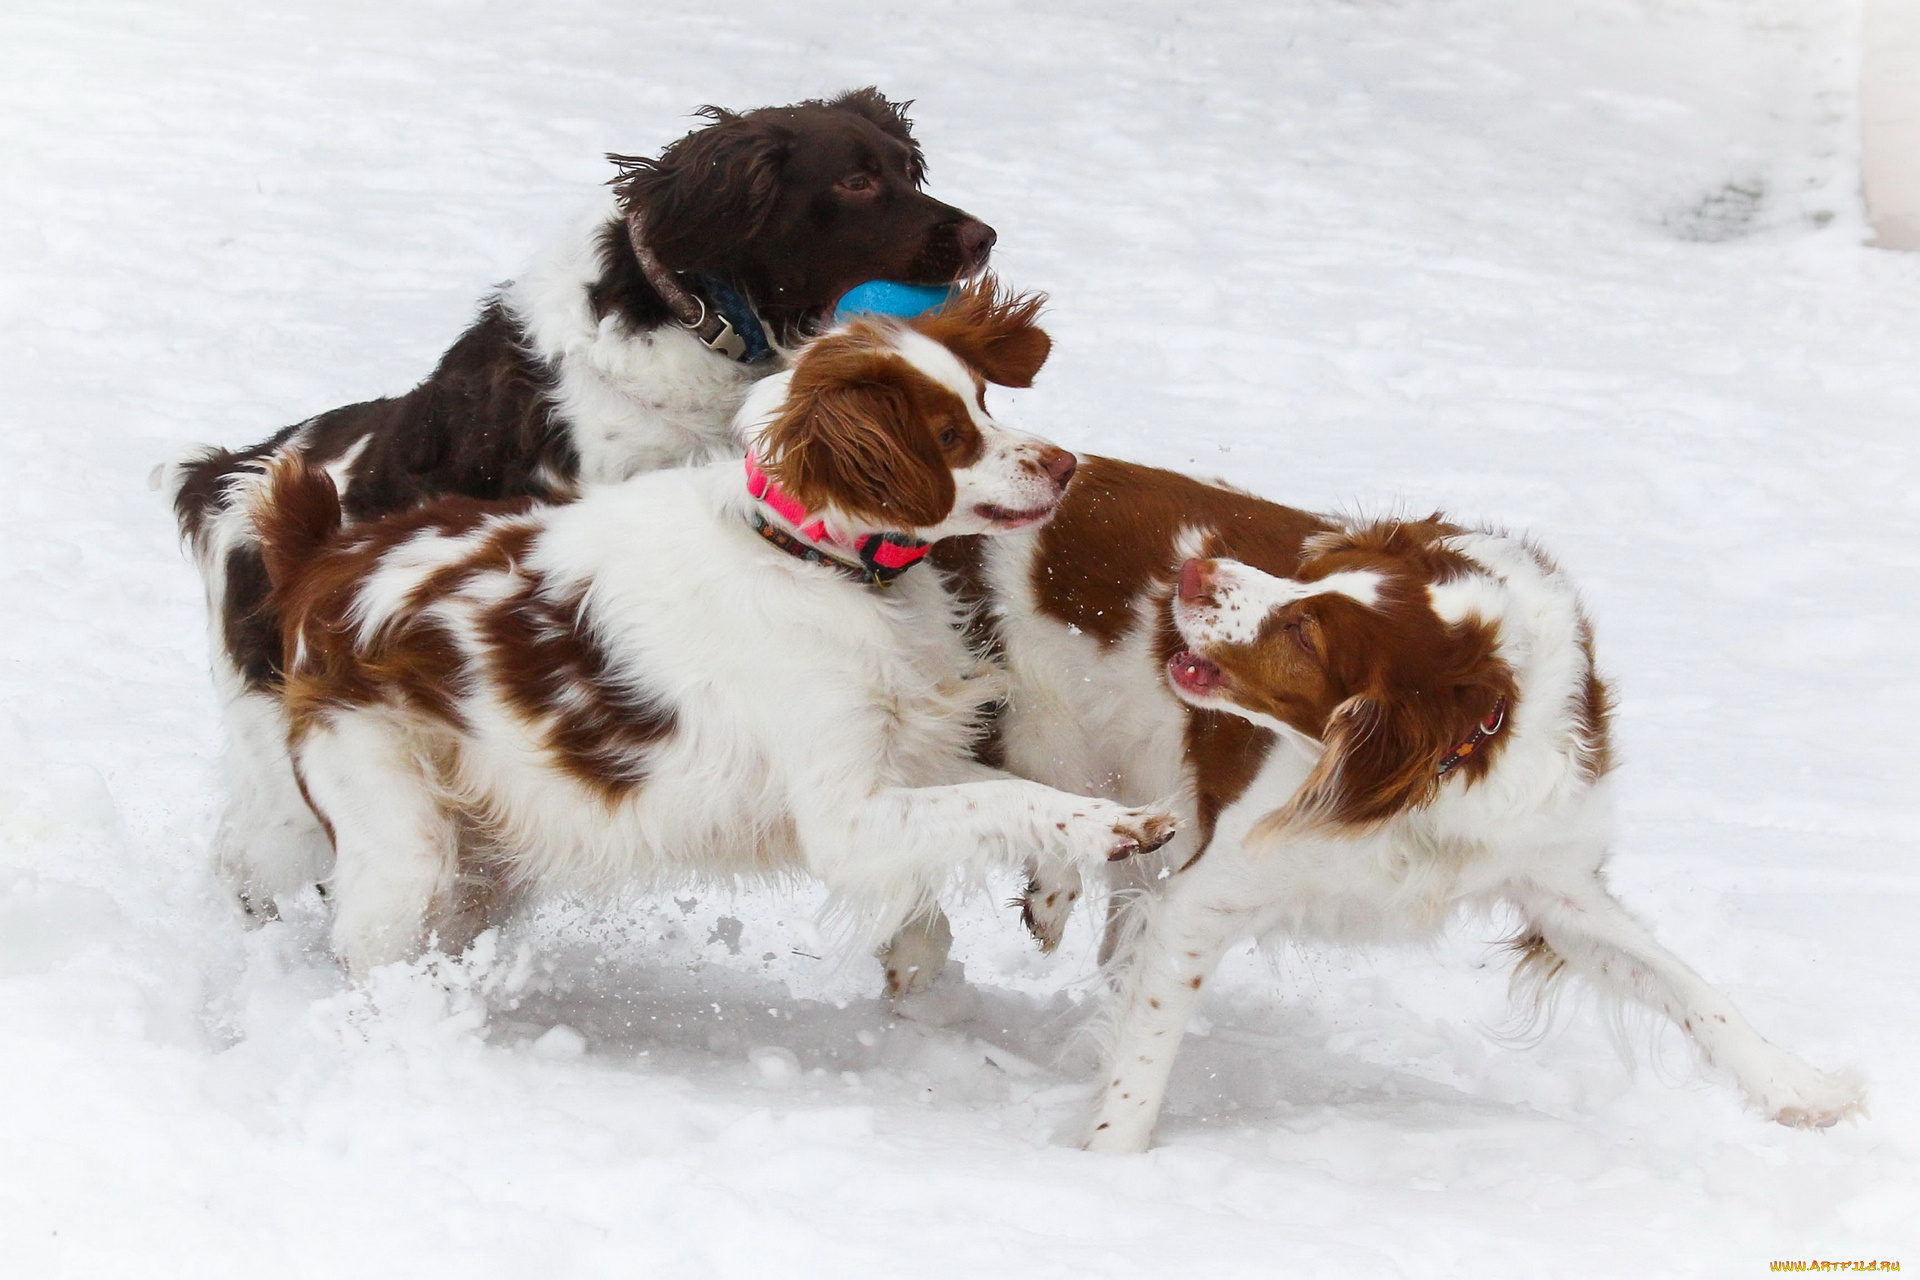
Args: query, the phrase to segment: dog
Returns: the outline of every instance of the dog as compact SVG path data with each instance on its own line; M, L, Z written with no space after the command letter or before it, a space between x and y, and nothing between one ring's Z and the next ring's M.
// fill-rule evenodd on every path
M1056 872L1157 848L1177 827L1166 810L1071 795L982 766L971 754L982 707L994 694L936 577L911 571L935 538L1009 534L1047 519L1076 468L1073 454L998 424L985 412L984 383L1027 386L1049 350L1033 297L1005 297L985 281L933 316L909 322L862 320L806 344L791 367L751 391L738 424L749 455L588 488L568 505L447 499L373 521L347 524L328 471L293 452L266 461L244 488L281 624L282 701L293 773L334 850L327 886L334 950L353 975L463 939L527 885L587 889L811 873L878 938L917 917L949 881L1031 855Z
M981 270L996 238L987 224L922 192L926 164L903 108L869 87L831 99L737 114L709 106L710 123L669 146L657 159L617 156L616 199L587 218L527 272L493 296L424 382L405 395L348 406L288 428L249 450L206 449L173 469L174 507L206 586L216 687L223 705L229 799L215 839L215 867L249 915L272 916L276 896L315 882L326 857L326 842L298 797L285 759L278 638L260 547L237 482L263 457L298 456L332 475L347 519L365 520L444 497L565 499L587 484L738 452L726 429L752 385L784 364L779 352L819 327L842 292L872 278L941 285Z
M1824 1127L1864 1110L1859 1080L1823 1073L1761 1038L1728 1001L1659 944L1605 888L1609 837L1609 694L1593 662L1591 626L1568 579L1530 542L1440 519L1348 523L1276 505L1237 491L1125 462L1087 459L1055 518L1037 531L952 549L943 561L958 595L976 604L1011 684L997 745L1008 770L1063 789L1130 801L1167 796L1186 824L1157 862L1127 867L1103 951L1117 992L1118 1014L1087 1147L1130 1153L1147 1148L1180 1039L1200 991L1230 944L1273 935L1347 943L1430 940L1463 909L1506 905L1520 916L1514 991L1541 1000L1554 981L1576 973L1606 995L1638 1001L1669 1017L1766 1117L1790 1126ZM1024 906L1043 947L1056 943L1079 890L1076 877L1040 869Z

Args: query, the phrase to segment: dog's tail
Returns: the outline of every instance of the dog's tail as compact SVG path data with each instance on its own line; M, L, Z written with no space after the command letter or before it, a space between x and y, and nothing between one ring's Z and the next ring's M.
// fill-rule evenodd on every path
M259 538L267 575L276 597L292 590L339 532L344 521L336 484L324 470L311 465L298 453L286 452L267 460L243 482L249 489L245 499L250 520Z
M172 509L182 539L196 555L204 555L219 538L214 528L219 516L234 505L246 473L258 464L253 458L216 446L198 447L173 461L159 463L149 472L148 487L164 494Z

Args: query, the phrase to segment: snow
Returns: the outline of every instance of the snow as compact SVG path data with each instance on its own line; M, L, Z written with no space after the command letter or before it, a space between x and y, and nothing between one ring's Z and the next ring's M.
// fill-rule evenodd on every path
M0 13L0 445L8 620L0 642L0 1268L10 1276L1755 1275L1776 1258L1920 1260L1920 965L1915 618L1920 615L1920 257L1864 248L1854 101L1857 14L1841 0L1317 0L1213 6L1101 2L727 5L12 0ZM1035 955L994 887L956 912L958 971L900 1018L881 1003L876 963L835 954L806 891L700 889L623 903L545 902L459 963L438 958L351 990L325 955L319 902L250 933L216 900L204 856L216 809L216 731L197 588L146 473L192 441L250 442L310 412L411 385L458 330L487 284L510 276L606 177L603 151L649 152L686 130L693 105L775 103L870 82L914 99L936 192L996 224L1007 278L1052 292L1056 360L1005 416L1071 445L1201 471L1307 507L1442 509L1534 531L1584 584L1623 703L1617 892L1776 1040L1823 1066L1861 1065L1875 1084L1871 1119L1817 1135L1767 1126L1694 1066L1673 1032L1640 1027L1637 1072L1591 1005L1572 1003L1536 1044L1513 1044L1495 921L1467 921L1425 952L1283 949L1235 956L1208 992L1153 1153L1107 1160L1071 1149L1091 1067L1093 923L1082 915L1058 957Z

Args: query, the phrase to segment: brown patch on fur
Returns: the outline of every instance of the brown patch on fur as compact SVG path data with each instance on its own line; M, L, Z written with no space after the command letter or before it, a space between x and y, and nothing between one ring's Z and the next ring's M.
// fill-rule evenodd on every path
M1588 781L1595 781L1612 770L1615 764L1611 740L1611 719L1615 704L1612 692L1594 667L1592 626L1583 619L1579 633L1579 642L1587 667L1575 714L1578 764L1583 775Z
M938 570L948 591L966 610L965 635L972 650L981 657L997 660L1004 651L997 620L991 609L992 595L985 576L985 538L979 534L943 539L929 550L927 562Z
M295 737L329 709L389 702L458 730L465 726L458 704L472 689L478 673L431 607L457 596L485 575L512 575L519 589L478 614L484 666L509 707L537 729L563 769L613 803L644 779L647 753L676 727L674 711L620 680L603 648L591 634L580 598L555 598L520 565L538 535L536 525L516 519L530 504L446 500L341 533L339 501L326 474L292 459L276 465L268 493L253 509L274 584L274 605L286 622L287 708ZM474 547L423 577L383 629L358 644L355 605L386 554L422 533L457 539L490 525Z
M289 615L292 625L301 628L309 643L298 664L289 666L283 692L292 738L298 738L330 710L395 701L409 710L457 728L463 725L456 701L467 689L465 668L453 638L439 623L415 617L393 627L364 652L355 652L345 620L327 617L332 600L323 600L312 612Z
M1197 803L1195 852L1181 869L1198 861L1210 844L1219 815L1240 798L1256 777L1274 743L1275 733L1231 713L1188 708L1185 736L1186 758L1192 762Z
M222 642L247 686L258 689L274 687L280 679L280 623L269 601L271 584L260 550L255 544L233 546L224 560L225 591L220 618Z
M215 446L199 450L182 459L178 468L172 504L181 537L197 549L207 521L230 502L232 484L247 463L256 461L281 443L295 428L287 428L253 450L235 451Z
M260 536L263 565L278 594L287 596L304 583L318 554L340 533L343 517L338 491L330 477L299 459L287 457L268 465L262 496L254 501L251 512L254 525Z
M270 607L281 622L281 667L286 673L284 696L292 733L296 737L329 709L391 701L449 725L461 725L457 702L467 687L468 674L456 642L440 622L420 614L421 593L365 646L357 645L355 607L367 578L391 549L424 532L457 538L488 522L525 512L529 502L487 504L458 498L395 515L375 524L342 531L339 497L329 476L292 455L270 463L268 483L251 510L271 584ZM488 555L498 539L488 539L475 554Z
M965 287L941 309L909 320L909 326L945 346L982 377L1001 386L1029 387L1051 352L1051 338L1035 324L1046 301L1045 294L1004 292L991 276L984 276Z
M986 582L984 561L985 541L979 534L942 540L932 546L927 559L943 579L947 592L966 609L962 632L971 651L984 661L999 662L1005 652L998 621L991 608L991 593ZM979 718L980 732L972 750L976 759L995 768L1005 767L1002 703L983 704Z
M977 426L969 417L965 422L947 417L935 433L935 440L950 470L960 470L974 465L985 451L985 441Z
M517 573L519 562L531 548L537 535L537 528L531 523L503 523L494 528L473 553L429 573L409 595L405 607L409 611L415 611L460 592L480 576L490 573Z
M1041 530L1032 570L1032 585L1040 610L1111 645L1131 633L1137 622L1132 602L1150 591L1163 590L1178 571L1176 542L1184 529L1195 528L1208 532L1210 549L1278 575L1289 575L1297 568L1305 538L1334 528L1323 518L1174 473L1108 458L1089 457L1080 465L1057 512Z
M677 718L672 706L632 688L621 676L588 626L580 597L553 597L539 578L528 578L523 588L483 614L480 626L491 674L510 706L529 724L541 727L546 744L569 774L598 793L611 806L645 780L650 751L675 730Z
M1416 646L1423 637L1402 635L1380 641L1383 648L1407 641L1392 654L1363 648L1367 642L1336 638L1329 646L1333 652L1379 659L1368 671L1342 673L1341 685L1358 689L1335 705L1317 736L1326 746L1321 759L1288 806L1284 818L1365 827L1429 801L1442 785L1439 763L1471 734L1504 696L1508 718L1518 704L1511 672L1493 654L1495 638L1490 627L1468 625L1427 651ZM1502 734L1486 738L1446 776L1448 785L1470 785L1485 776L1507 741Z

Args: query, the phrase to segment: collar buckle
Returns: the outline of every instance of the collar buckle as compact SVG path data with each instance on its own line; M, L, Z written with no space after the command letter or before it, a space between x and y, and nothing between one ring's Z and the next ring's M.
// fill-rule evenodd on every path
M691 291L658 260L645 240L643 219L635 212L626 218L629 243L645 279L663 301L677 322L696 336L708 349L738 363L750 363L771 353L760 322L749 301L728 288L709 288L716 293L716 304L710 308L705 298ZM724 312L731 304L754 336L751 340L739 331Z
M694 327L693 331L708 348L736 362L745 361L749 347L746 341L724 316L714 316L718 321L718 329L710 336L700 331L702 327Z

